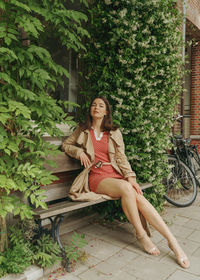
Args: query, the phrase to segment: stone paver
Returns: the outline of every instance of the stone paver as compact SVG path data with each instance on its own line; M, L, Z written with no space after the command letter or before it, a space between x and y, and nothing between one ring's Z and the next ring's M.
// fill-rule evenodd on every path
M198 248L193 254L193 256L195 256L199 258L200 258L200 247L198 247Z
M132 275L124 271L118 271L120 272L109 279L112 280L141 280Z
M144 280L150 279L154 279L165 280L169 275L173 273L176 269L169 264L164 264L160 262L159 262L154 258L155 260L145 257L141 256L134 260L133 261L131 265L129 265L125 266L122 270L134 276Z
M167 280L200 280L200 277L198 277L187 272L183 271L176 271L175 273L170 276Z
M184 238L177 237L177 239L179 243L183 249L187 254L191 255L199 248L199 244L196 242L192 241L188 239L182 239ZM164 240L159 243L159 249L160 247L160 246L168 248L167 249L169 254L170 250L168 247L166 240Z
M105 241L101 239L93 238L88 241L88 245L85 246L84 249L86 253L87 254L91 255L97 258L98 259L103 260L108 257L111 256L117 252L119 252L121 248L111 243Z
M79 262L76 266L75 269L72 270L71 274L75 275L79 275L79 274L84 272L94 267L99 263L102 261L98 259L93 256L89 255L87 257L87 260L83 262Z
M193 232L188 238L188 239L193 241L198 242L200 243L200 231L196 231L198 230L194 231ZM200 212L200 209L199 210Z
M183 225L185 226L185 227L196 230L200 230L200 222L197 220L191 219Z
M64 276L60 276L59 279L60 280L80 280L80 278L75 276L68 273L67 272Z
M119 250L121 251L117 253L107 259L106 260L107 263L111 265L113 265L117 264L119 269L123 267L127 264L129 264L131 263L133 259L137 258L139 255L126 249L121 249L123 250Z
M109 278L107 277L111 278L112 275L107 275L104 273L94 268L89 270L88 270L85 272L79 275L79 278L85 280L95 280L93 279L97 280L95 279L100 280L104 280Z
M123 231L125 230L118 228L114 229L116 230L111 230L104 235L103 238L104 240L114 244L117 246L124 248L124 246L129 245L131 245L135 240L133 233L131 234Z
M184 238L184 239L188 237L194 230L192 229L181 226L180 225L172 224L173 225L169 225L169 227L170 229L177 238Z
M41 268L35 267L37 266L31 266L25 270L24 275L26 276L27 280L35 280L33 279L38 278L42 277L43 273L43 269Z

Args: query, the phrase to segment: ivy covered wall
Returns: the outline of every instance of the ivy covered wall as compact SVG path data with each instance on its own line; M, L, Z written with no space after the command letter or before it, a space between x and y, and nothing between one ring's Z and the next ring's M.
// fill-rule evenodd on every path
M106 95L112 105L115 122L120 125L124 138L128 158L140 182L152 181L155 186L147 196L156 207L161 210L163 190L162 179L166 172L164 154L169 144L169 137L175 105L182 90L182 60L181 56L182 44L180 29L182 19L175 6L175 2L171 0L117 0L96 0L90 7L90 26L89 31L91 38L87 46L87 52L84 57L85 71L85 83L83 93L87 102L89 96L94 96L100 94Z

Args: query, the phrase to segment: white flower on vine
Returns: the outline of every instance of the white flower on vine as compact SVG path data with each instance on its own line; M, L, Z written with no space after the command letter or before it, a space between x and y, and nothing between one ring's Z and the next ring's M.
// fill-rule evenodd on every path
M150 147L146 149L146 152L151 152L151 148Z
M140 159L138 155L132 155L132 158L137 160L141 160Z
M104 0L106 5L110 5L112 3L111 0Z
M119 20L117 19L112 20L114 21L114 23L118 24L119 22Z
M94 43L95 48L99 49L101 46L99 43Z
M147 59L145 56L141 61L141 62L146 63Z
M132 86L132 83L129 81L127 81L126 84L129 88L130 87Z
M125 17L127 13L127 9L125 8L119 12L119 16L122 18L124 18Z
M152 17L146 22L150 25L153 24L154 20L154 18Z
M143 30L142 31L143 34L148 34L149 33L149 29L148 31L147 27Z

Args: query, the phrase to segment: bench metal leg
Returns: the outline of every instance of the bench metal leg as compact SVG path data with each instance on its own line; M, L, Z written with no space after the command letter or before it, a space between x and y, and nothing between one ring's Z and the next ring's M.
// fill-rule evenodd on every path
M40 220L35 220L35 221L38 226L38 228L37 228L35 237L36 239L40 239L40 237L41 237L43 232L42 225L42 221Z
M55 238L61 249L62 253L62 257L63 259L62 264L67 271L70 272L69 261L69 260L66 255L66 253L60 239L60 226L64 219L64 215L58 215L54 220L55 234Z
M38 225L38 234L37 238L39 238L43 235L42 234L46 233L50 234L54 242L57 242L61 250L62 260L63 258L62 263L63 267L65 268L67 272L70 272L69 261L69 260L66 255L64 248L60 239L60 226L64 219L64 215L59 215L54 218L52 218L50 217L49 219L51 223L51 229L49 230L43 228L42 225L42 221L40 220L36 220L36 221Z
M51 224L51 226L50 233L54 242L56 241L55 236L55 227L54 220L50 217L51 218L47 218L50 220Z
M57 216L54 220L54 231L55 239L58 243L62 251L63 250L64 250L63 246L60 239L60 233L59 235L60 230L60 226L64 219L64 216L62 215Z

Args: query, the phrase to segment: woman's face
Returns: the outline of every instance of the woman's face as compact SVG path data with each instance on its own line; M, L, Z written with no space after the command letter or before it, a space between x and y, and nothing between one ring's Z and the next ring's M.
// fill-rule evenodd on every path
M107 113L106 109L106 105L104 101L102 99L98 98L96 98L92 103L90 110L90 112L92 119L103 119L104 117Z

